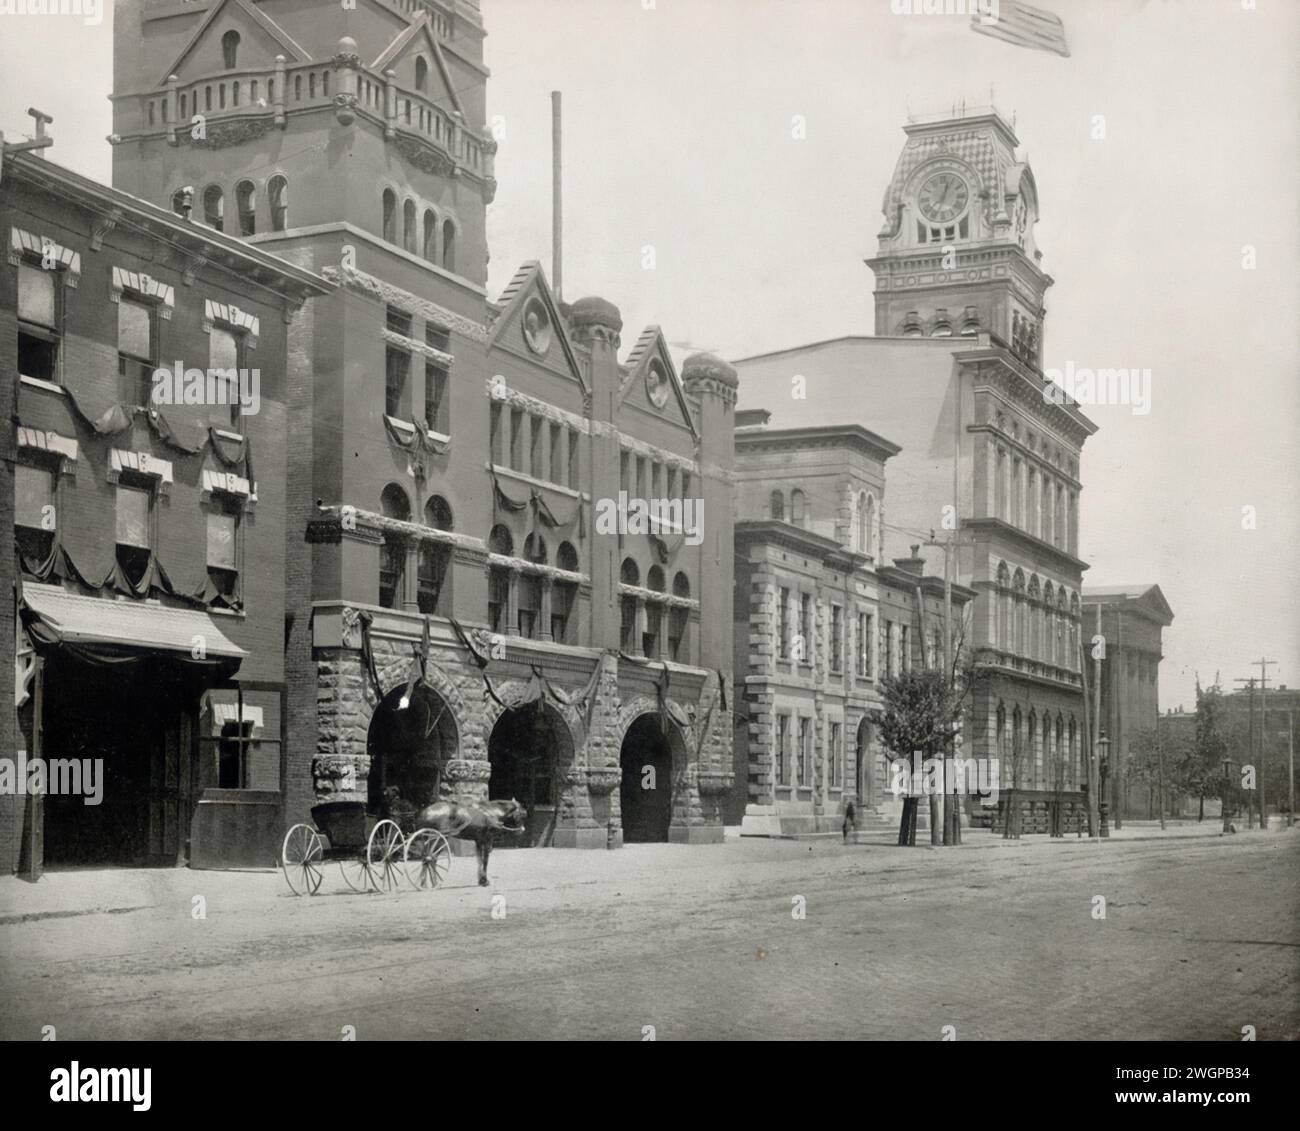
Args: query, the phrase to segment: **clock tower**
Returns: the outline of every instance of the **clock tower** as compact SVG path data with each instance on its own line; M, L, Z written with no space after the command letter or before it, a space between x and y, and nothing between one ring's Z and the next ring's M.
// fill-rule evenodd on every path
M949 337L990 333L1036 367L1041 365L1044 295L1053 280L1043 271L1033 232L1038 215L1038 192L1030 166L1017 158L1018 141L1007 119L992 107L932 119L914 120L904 127L907 138L881 205L885 217L876 256L866 261L875 274L875 334L884 337Z

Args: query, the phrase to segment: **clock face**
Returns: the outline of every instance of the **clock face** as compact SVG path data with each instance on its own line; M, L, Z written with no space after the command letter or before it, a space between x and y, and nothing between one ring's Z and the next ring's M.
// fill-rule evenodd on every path
M969 191L965 182L956 173L942 172L929 178L922 187L918 195L918 205L921 212L926 218L934 222L947 223L965 212L969 197Z

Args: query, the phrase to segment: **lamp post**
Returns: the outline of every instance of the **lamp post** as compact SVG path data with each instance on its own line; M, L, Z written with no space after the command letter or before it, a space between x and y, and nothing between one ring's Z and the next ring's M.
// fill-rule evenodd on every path
M1227 834L1230 830L1229 806L1228 799L1230 784L1229 770L1232 763L1231 759L1223 758L1224 772L1224 785L1221 806L1223 821L1223 832Z
M1099 784L1098 807L1100 830L1100 837L1109 838L1108 814L1109 806L1107 791L1108 761L1108 754L1110 742L1103 729L1098 740L1099 758Z

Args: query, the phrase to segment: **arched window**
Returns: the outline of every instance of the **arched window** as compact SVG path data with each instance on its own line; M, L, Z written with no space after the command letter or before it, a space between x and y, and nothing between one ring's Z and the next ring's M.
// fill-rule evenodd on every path
M638 586L640 582L640 577L639 570L634 560L630 557L624 559L621 565L620 572L620 579L621 583L634 586Z
M386 529L383 533L384 543L380 550L379 605L385 608L398 608L403 600L407 539L400 531ZM387 484L381 494L381 513L387 518L402 521L410 521L410 503L405 491L396 483Z
M425 524L435 529L449 531L453 531L453 514L450 506L442 496L434 495L429 498L425 505Z
M576 619L573 615L578 587L576 582L557 579L552 583L550 631L553 641L564 644L576 643L573 637L576 633ZM577 552L570 542L561 542L557 550L556 567L571 573L579 573L579 561Z
M676 604L671 607L669 615L668 644L668 657L676 662L689 663L689 651L688 630L690 609ZM678 571L673 578L673 596L682 599L690 599L690 583L684 572Z
M860 514L860 552L875 559L877 555L876 534L876 503L873 496L865 493L860 498L861 507Z
M647 576L647 588L657 592L664 592L666 583L663 569L657 563L649 569Z
M239 33L232 29L223 34L221 41L224 68L229 70L236 67L240 37Z
M391 189L385 189L382 198L383 205L382 220L382 236L385 241L391 243L396 243L396 193Z
M421 543L418 561L418 591L417 598L420 612L427 615L445 614L450 612L450 595L446 585L451 557L451 547L445 543L426 540ZM451 508L443 497L434 495L428 499L424 508L424 525L449 532L453 527Z
M1042 658L1046 663L1055 665L1057 656L1055 622L1055 597L1053 588L1049 580L1044 586L1043 595L1043 625Z
M1067 760L1070 780L1068 784L1075 785L1081 784L1081 776L1078 760L1078 751L1076 745L1076 724L1073 714L1069 719L1067 732L1068 737Z
M249 236L255 234L255 187L251 181L245 180L239 182L236 187L237 208L239 216L240 232L241 236Z
M773 490L770 495L770 517L775 520L784 521L785 514L784 507L784 498L783 493L779 490Z
M997 605L995 642L997 647L1004 652L1013 652L1012 633L1012 595L1010 587L1010 574L1007 566L1005 562L999 564L997 575Z
M416 221L417 211L414 201L407 199L403 207L403 247L409 252L414 254L418 246L418 234L416 228Z
M456 233L454 223L450 220L446 220L443 225L443 234L442 265L450 271L456 271Z
M620 595L620 647L625 652L634 654L640 642L637 637L638 599L635 595L624 593ZM632 558L625 558L620 567L620 580L624 585L637 586L640 578L639 570Z
M798 526L803 526L807 518L805 497L803 492L797 488L791 491L791 522Z
M427 94L428 88L428 64L423 56L417 56L415 63L415 87L416 91L423 94Z
M537 639L541 631L543 579L539 574L524 572L519 576L517 605L518 631L521 636L528 639ZM532 533L526 537L522 555L530 562L541 565L546 564L548 557L546 544L540 534Z
M280 174L271 178L268 184L268 196L270 204L272 231L285 231L287 226L287 179Z
M1042 659L1041 636L1041 591L1037 575L1031 577L1028 592L1029 607L1028 614L1029 620L1028 627L1029 637L1026 655L1031 659L1038 660Z
M203 202L205 223L219 232L224 230L224 201L222 189L216 185L210 185L204 190Z
M1023 719L1019 706L1013 710L1012 721L1012 727L1010 735L1010 776L1013 787L1018 787L1024 783L1024 744Z
M511 577L511 571L506 566L490 563L488 573L488 622L494 632L503 633L507 630ZM513 539L505 526L499 524L492 527L488 539L488 548L491 553L507 557L513 556Z
M1027 747L1025 754L1025 778L1030 788L1036 787L1040 780L1039 764L1041 760L1039 744L1038 723L1036 713L1031 710L1028 720Z
M1013 578L1014 617L1013 634L1014 643L1012 651L1017 655L1021 656L1025 655L1026 643L1026 619L1025 582L1022 572L1017 568Z
M423 217L423 258L430 263L437 263L437 247L438 221L435 213L431 210L425 210Z

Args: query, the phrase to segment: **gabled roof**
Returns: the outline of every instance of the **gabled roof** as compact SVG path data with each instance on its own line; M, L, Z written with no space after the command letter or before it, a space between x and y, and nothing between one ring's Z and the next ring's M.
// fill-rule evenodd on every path
M1102 585L1091 587L1085 586L1082 591L1082 599L1085 604L1123 604L1131 601L1140 606L1143 611L1169 625L1174 618L1173 612L1158 584L1152 583L1131 584Z
M584 391L588 391L587 384L568 338L567 323L556 304L540 262L533 259L522 264L495 303L496 311L489 334L488 349L497 346L508 327L513 326L522 315L524 305L530 296L537 295L545 304L551 324L553 340L559 342L571 374Z
M377 57L371 66L381 72L405 53L410 44L419 37L423 37L435 60L455 110L464 115L464 110L442 51L431 29L428 12L423 12Z
M668 376L685 423L695 438L699 436L695 420L686 399L680 378L673 363L666 340L659 325L650 325L643 331L630 353L623 367L624 375L620 385L618 400L620 406L653 360L658 359Z
M307 61L311 59L311 54L294 41L285 30L247 0L219 0L210 9L173 63L164 72L158 85L164 85L171 74L178 73L182 64L197 44L202 40L210 26L227 5L235 5L274 39L297 61Z

